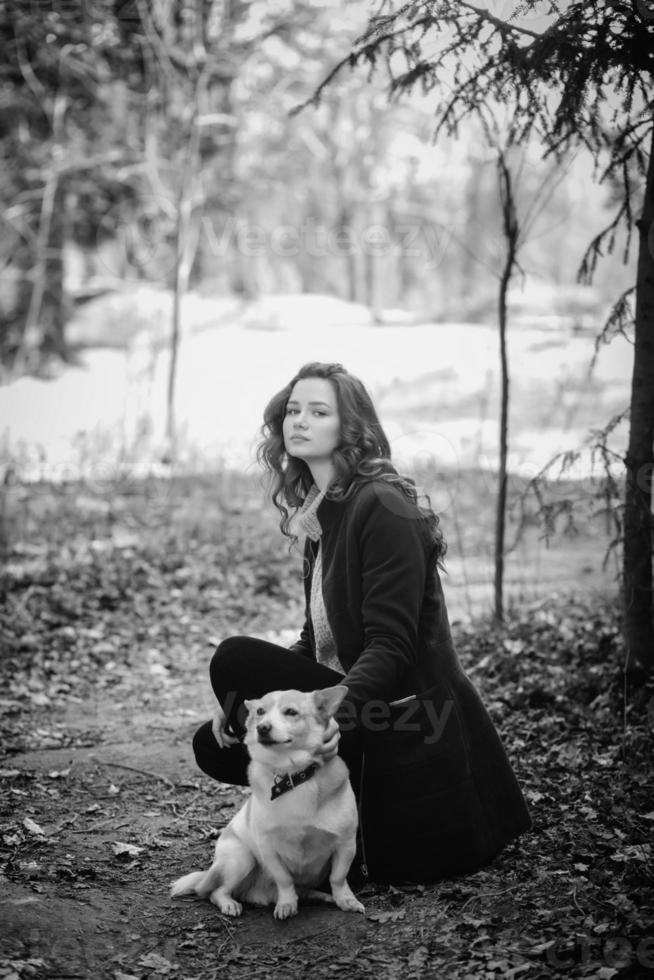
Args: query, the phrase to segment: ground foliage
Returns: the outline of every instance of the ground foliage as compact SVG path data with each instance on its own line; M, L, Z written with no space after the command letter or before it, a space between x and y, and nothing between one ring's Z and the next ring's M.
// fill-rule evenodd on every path
M362 887L366 918L311 905L287 923L273 923L271 912L249 909L240 921L227 920L207 903L168 900L167 883L186 869L205 864L216 836L242 798L240 791L211 784L190 765L189 736L205 714L206 664L213 640L237 630L290 639L301 614L299 560L281 543L273 516L255 507L235 508L207 483L188 481L173 494L163 482L107 488L24 488L13 496L2 577L2 745L0 808L1 910L6 932L0 957L0 978L51 977L169 978L347 976L491 978L500 977L641 977L654 970L652 735L651 691L644 685L632 690L624 681L618 611L611 599L547 598L514 607L502 632L480 622L454 628L460 654L502 734L532 809L534 828L485 870L429 887Z

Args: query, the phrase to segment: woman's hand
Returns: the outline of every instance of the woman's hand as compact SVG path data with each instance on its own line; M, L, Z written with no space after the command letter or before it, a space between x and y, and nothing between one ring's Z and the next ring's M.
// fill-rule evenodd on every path
M340 729L338 724L333 717L331 718L326 729L323 738L322 748L319 750L326 762L330 760L337 755L340 738Z
M227 720L221 705L218 701L212 721L212 732L217 743L221 749L229 748L240 741L237 737L227 732Z

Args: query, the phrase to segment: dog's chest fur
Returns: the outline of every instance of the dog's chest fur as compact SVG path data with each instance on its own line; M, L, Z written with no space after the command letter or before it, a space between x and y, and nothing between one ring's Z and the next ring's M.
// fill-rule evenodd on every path
M313 779L272 801L269 797L274 780L271 773L270 778L262 778L260 773L252 779L252 795L241 812L251 847L258 855L260 863L265 866L262 849L269 846L276 853L298 884L315 883L327 870L331 854L342 832L343 823L349 819L342 805L332 798L323 800L320 786Z

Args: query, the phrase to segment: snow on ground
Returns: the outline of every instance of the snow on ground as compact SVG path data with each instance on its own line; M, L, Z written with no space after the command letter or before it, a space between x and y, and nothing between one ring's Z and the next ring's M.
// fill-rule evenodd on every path
M494 466L497 458L498 340L495 328L476 324L434 323L405 326L395 310L394 326L373 326L366 308L325 296L268 297L251 304L193 296L185 297L183 338L179 352L176 402L182 461L207 469L217 464L251 466L264 404L308 360L336 360L363 379L375 399L399 463L410 466L434 459L440 467ZM5 460L13 458L22 475L64 477L94 471L95 476L109 476L126 456L146 465L164 446L168 354L163 345L168 328L169 296L143 288L120 300L109 296L88 305L71 331L78 343L91 333L95 347L83 351L80 366L67 368L53 381L24 378L0 389L0 414ZM591 426L604 426L617 405L627 405L633 349L620 337L601 352L591 381L587 373L593 349L592 339L549 329L512 330L509 353L513 378L510 466L532 476L557 452L578 448Z

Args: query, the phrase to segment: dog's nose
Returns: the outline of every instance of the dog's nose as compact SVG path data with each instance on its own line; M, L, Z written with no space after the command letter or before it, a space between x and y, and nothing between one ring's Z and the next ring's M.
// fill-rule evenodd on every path
M265 722L257 724L257 733L260 735L268 735L270 732L272 727L271 723Z

